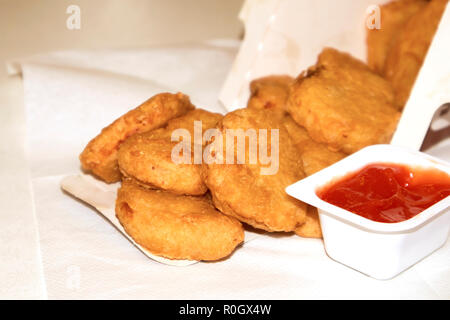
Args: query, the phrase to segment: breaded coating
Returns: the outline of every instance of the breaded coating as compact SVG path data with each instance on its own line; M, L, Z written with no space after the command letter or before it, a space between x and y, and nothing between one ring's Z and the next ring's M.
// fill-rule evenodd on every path
M182 196L158 190L150 190L140 187L128 180L124 180L121 187L118 191L118 196L116 202L116 215L126 232L140 245L156 255L171 259L202 260L218 260L230 255L235 248L244 241L244 231L240 222L233 218L222 214L213 207L209 197L204 196L200 197Z
M294 145L287 131L280 120L264 110L245 108L229 113L219 122L218 127L222 135L217 137L205 148L205 152L210 157L208 163L203 163L202 170L204 180L212 195L214 204L220 211L254 227L269 231L292 231L306 220L306 205L286 194L285 187L303 178L304 174L300 154ZM254 129L258 148L249 148L250 139L246 139L245 152L245 161L237 164L237 142L232 149L225 146L229 140L226 136L230 129L235 130L241 130L251 136L249 129ZM267 151L272 157L272 161L267 161L263 165L261 157L256 154L262 150ZM278 160L277 170L263 173L262 168L267 168L274 164ZM229 155L234 156L236 161L233 165L225 160ZM258 129L266 129L268 139L264 139L264 133ZM271 148L278 144L278 153ZM258 161L252 162L251 157L257 158ZM267 141L266 147L261 141ZM279 136L277 142L276 131ZM219 150L222 142L223 148Z
M380 29L367 29L367 61L370 68L379 74L383 76L386 58L390 50L396 43L400 30L412 15L423 9L428 2L424 0L396 0L380 6L380 16L381 20Z
M121 176L119 170L117 162L117 152L121 143L134 134L147 131L161 127L166 124L168 120L182 115L194 108L189 99L189 97L181 93L174 94L166 93L161 93L151 98L136 108L128 112L103 129L100 134L90 141L79 157L84 170L89 171L106 182L110 183L119 181Z
M319 143L313 140L305 129L297 124L289 115L286 115L284 119L284 124L295 145L301 154L304 171L307 176L314 174L314 173L323 169L346 157L346 153L330 150L325 144Z
M327 148L326 144L317 143L310 137L305 129L297 124L289 115L286 115L284 119L284 124L296 147L300 150L304 171L307 177L325 168L346 157L345 153L333 151ZM321 238L322 234L320 224L317 208L308 205L306 219L304 223L295 229L295 233L301 237L314 238Z
M294 121L292 117L288 114L287 114L282 118L282 122L293 142L298 148L298 149L302 149L301 147L304 143L310 141L308 140L312 140L305 128L304 128Z
M250 97L247 106L249 108L273 110L282 114L286 113L286 104L289 93L290 84L294 81L294 78L286 75L272 75L253 80L250 84Z
M319 217L317 209L315 207L308 205L308 208L305 223L300 226L296 228L294 232L299 236L301 237L312 238L322 238L322 234Z
M202 129L200 139L200 144L203 144L202 136L204 131L215 126L223 116L217 113L213 113L200 109L195 109L181 117L173 119L168 122L167 127L135 135L124 142L119 149L118 160L120 170L125 177L129 177L134 179L141 185L148 188L156 188L180 194L193 195L201 195L207 192L207 188L201 177L200 169L200 164L194 164L194 121L201 121L202 125ZM190 145L190 159L189 163L176 163L172 158L172 152L177 144L185 142L171 141L171 135L175 129L185 129L189 132L191 140ZM202 149L202 145L199 149L201 157Z
M311 139L304 144L302 148L302 158L304 170L307 176L311 175L341 160L347 156L345 153L341 152L333 151L327 148L326 145L318 143Z
M405 105L408 99L416 78L424 61L426 54L434 36L447 3L447 0L432 0L426 6L411 17L400 31L395 44L389 52L386 61L384 73L385 77L392 85L395 91L396 97L396 104L401 107Z
M288 111L295 121L307 129L308 133L315 141L326 144L332 150L339 151L349 154L369 145L389 142L397 124L400 114L394 106L394 93L389 83L378 75L373 72L362 62L345 53L326 47L319 56L317 64L309 69L306 75L301 74L291 87L291 92L288 102Z

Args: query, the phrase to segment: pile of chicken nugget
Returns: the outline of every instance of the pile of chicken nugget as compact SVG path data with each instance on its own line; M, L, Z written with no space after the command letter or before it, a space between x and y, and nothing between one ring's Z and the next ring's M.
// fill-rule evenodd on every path
M244 241L244 229L249 227L271 232L293 232L302 237L322 238L317 209L288 196L284 191L287 186L328 166L368 145L389 142L436 30L448 0L397 0L381 6L381 29L367 30L368 65L350 55L331 48L325 48L320 54L316 63L294 79L288 76L274 75L254 80L250 86L250 97L247 107L223 115L196 108L185 94L160 93L122 116L106 127L86 147L80 156L82 168L108 183L121 182L116 201L116 216L128 234L139 244L153 254L167 258L210 261L226 258ZM170 138L174 130L185 129L194 137L194 121L201 121L203 132L214 127L225 136L228 129L278 130L279 140L278 169L275 174L261 174L261 168L268 165L260 161L229 164L218 161L177 163L172 160L172 151L177 143ZM191 151L206 149L211 160L223 154L206 139L191 142Z

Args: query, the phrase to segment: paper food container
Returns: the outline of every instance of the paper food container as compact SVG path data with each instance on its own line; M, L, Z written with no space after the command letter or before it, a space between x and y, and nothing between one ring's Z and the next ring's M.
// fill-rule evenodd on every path
M338 1L328 0L309 1L305 0L246 0L239 16L245 26L245 38L220 94L220 100L228 111L245 107L249 96L249 84L251 80L264 76L275 74L285 74L295 77L310 66L315 64L318 56L324 47L333 47L341 51L347 52L366 62L366 28L371 25L376 7L390 1L370 0L342 0ZM450 102L450 65L447 60L450 55L450 6L447 7L407 104L404 109L396 132L391 143L418 150L421 146L431 122L438 109L444 104ZM380 24L382 28L383 19L380 15ZM450 123L447 117L446 124Z

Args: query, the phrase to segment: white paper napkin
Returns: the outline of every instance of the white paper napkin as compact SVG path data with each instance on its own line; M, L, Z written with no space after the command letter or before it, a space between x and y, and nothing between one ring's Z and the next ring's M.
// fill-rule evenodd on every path
M85 144L112 120L157 92L179 90L189 94L196 105L215 111L223 111L216 101L222 84L236 52L236 46L209 43L179 47L167 47L142 50L61 52L33 58L21 64L24 80L32 181L35 208L39 229L43 268L49 298L74 299L106 298L165 299L178 298L197 299L368 298L450 298L450 245L448 240L444 247L392 280L380 281L369 278L330 259L326 254L321 240L301 238L291 234L264 235L242 246L229 258L221 262L201 263L182 268L168 266L152 261L139 251L94 209L63 192L60 187L61 178L69 174L77 174L79 170L78 156Z

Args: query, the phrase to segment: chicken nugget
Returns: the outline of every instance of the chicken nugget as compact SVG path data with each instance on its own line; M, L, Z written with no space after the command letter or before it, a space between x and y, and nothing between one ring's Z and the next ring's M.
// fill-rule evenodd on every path
M331 150L343 152L349 154L369 145L389 142L397 124L400 114L394 106L394 93L389 83L378 75L373 72L362 62L345 53L326 47L319 56L318 63L309 69L306 75L300 75L291 87L291 92L288 102L288 111L296 122L306 128L309 134L315 141L326 144Z
M411 17L400 31L395 44L389 52L386 61L384 72L384 76L392 85L395 91L396 97L396 103L399 107L403 107L406 103L426 55L448 1L446 0L432 0L421 10L420 10Z
M120 174L117 162L117 152L121 143L131 136L137 133L146 131L161 127L166 124L168 120L182 115L194 108L189 99L189 97L181 93L174 94L166 93L162 93L152 97L136 108L128 112L103 129L100 134L90 141L79 157L84 170L89 171L106 182L110 183L115 182L120 180Z
M297 148L302 151L302 145L310 140L312 140L307 131L307 130L294 121L292 117L288 114L287 114L282 118L282 122L284 126L287 130L290 137L291 137L292 141Z
M412 15L423 9L428 2L424 0L396 0L380 6L380 16L381 20L380 29L367 29L367 61L370 68L379 74L383 76L386 58L390 50L395 45L400 30Z
M217 260L228 256L244 239L244 231L240 222L233 218L222 214L214 208L209 198L205 196L200 197L184 196L158 190L150 190L140 187L128 180L124 180L121 187L118 191L118 196L116 202L116 216L128 234L140 245L156 255L171 259L202 260Z
M294 81L294 78L286 75L272 75L253 80L250 84L250 92L251 94L247 106L249 108L272 110L279 113L284 114L286 113L286 103L289 93L290 84Z
M296 147L297 147L301 154L304 171L307 177L331 165L347 156L345 153L331 150L325 144L319 143L313 140L305 129L297 124L289 115L286 115L284 119L284 124Z
M201 121L199 144L203 144L202 136L204 131L214 126L223 116L217 113L213 113L200 109L195 109L181 117L170 120L165 128L155 130L140 134L135 135L126 140L120 147L118 155L118 161L120 170L125 177L133 178L138 183L142 186L149 188L156 188L161 189L179 194L194 195L202 195L207 191L207 187L202 180L200 172L200 164L194 164L194 121ZM172 153L178 143L188 143L189 147L187 151L189 158L186 162L180 163L173 158ZM186 129L189 135L190 141L183 141L179 142L171 141L171 134L178 129ZM200 161L202 154L202 146L196 151L200 152Z
M315 207L308 205L307 213L305 222L294 230L295 234L296 234L301 237L310 238L322 238L322 234L319 217L317 209Z
M329 150L325 144L317 143L310 137L305 129L297 124L288 114L284 119L284 124L295 145L300 150L304 171L307 176L314 174L314 173L323 169L344 158L347 154L340 152ZM322 234L320 224L317 208L308 205L306 218L304 223L295 229L295 233L301 237L314 238L321 238Z
M208 156L202 167L203 178L212 195L214 204L220 211L254 227L269 231L292 231L306 220L306 205L286 194L285 187L303 178L304 174L300 154L294 145L287 131L280 120L264 110L245 108L228 113L218 124L219 135L213 138L211 143L206 146L205 152ZM239 144L239 140L245 141L245 146Z
M333 151L328 149L326 145L318 143L311 139L305 143L302 147L302 157L303 165L305 172L307 176L311 175L341 160L347 156L347 154L340 152Z

